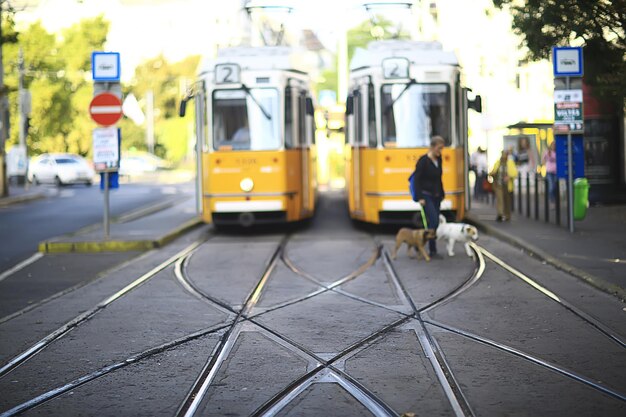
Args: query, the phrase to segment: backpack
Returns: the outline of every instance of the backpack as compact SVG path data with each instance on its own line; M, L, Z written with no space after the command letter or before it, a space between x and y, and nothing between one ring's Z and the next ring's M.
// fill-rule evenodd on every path
M409 185L409 189L412 199L414 202L418 202L417 189L415 170L408 179Z

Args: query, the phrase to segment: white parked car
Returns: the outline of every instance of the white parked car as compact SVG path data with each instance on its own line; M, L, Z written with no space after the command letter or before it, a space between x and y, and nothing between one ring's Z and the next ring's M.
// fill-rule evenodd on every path
M141 153L136 153L128 155L122 155L120 162L120 167L119 171L120 175L127 176L138 175L157 171L157 170L170 168L170 164L166 161L156 156L146 152Z
M28 171L28 177L31 182L35 184L40 183L53 183L59 186L69 184L73 184L82 183L88 185L92 185L95 172L88 162L82 156L71 154L42 154L31 161Z

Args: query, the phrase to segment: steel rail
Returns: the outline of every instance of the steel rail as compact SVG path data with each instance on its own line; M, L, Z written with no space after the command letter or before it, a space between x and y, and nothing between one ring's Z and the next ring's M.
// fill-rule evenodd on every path
M593 380L573 371L520 350L504 344L475 334L467 331L450 326L431 320L424 320L425 323L456 334L483 344L511 354L553 371L591 387L612 397L626 402L626 394L621 393Z
M208 335L219 332L229 327L231 324L215 326L192 333L143 351L132 356L124 360L104 367L75 379L61 386L39 395L0 414L0 417L11 417L22 413L58 397L87 383L100 378L113 372L171 349Z
M101 301L94 307L77 316L73 319L58 328L21 353L11 359L0 368L0 377L3 377L18 366L34 356L52 343L65 335L106 308L110 304L126 295L148 281L156 275L185 255L192 251L206 240L206 239L195 242L185 248L142 275L123 288Z
M196 413L223 361L227 358L234 345L241 330L242 320L245 320L244 315L248 313L256 304L272 272L273 271L289 237L285 236L278 245L276 249L270 258L261 277L252 291L248 296L242 308L237 314L232 326L227 330L205 364L201 372L189 391L186 397L179 407L176 415L179 416L191 417Z
M477 249L493 262L544 295L557 303L592 326L623 348L626 348L626 344L619 335L615 331L561 297L555 293L496 256L482 247L477 247Z
M424 324L423 312L447 302L461 294L476 283L481 277L484 271L484 260L476 246L472 245L472 249L475 254L475 261L477 265L473 272L466 281L444 296L423 307L418 308L412 298L392 264L391 260L387 251L383 250L383 259L389 275L397 284L406 300L413 310L415 318L420 325L414 328L423 351L431 363L444 392L454 412L457 417L468 416L473 416L474 413L451 370L440 348Z
M284 389L276 394L257 409L252 415L257 417L261 416L270 417L275 415L312 383L317 374L321 371L331 369L336 373L338 378L348 379L352 382L343 387L349 394L371 411L379 413L375 410L386 410L385 414L376 414L374 415L397 416L396 412L380 398L363 386L357 383L347 374L332 365L349 354L381 337L390 331L406 323L410 318L404 317L352 344L329 360L321 359L314 353L294 342L270 328L257 322L252 321L256 325L294 347L304 354L316 359L319 364L316 368L290 384ZM345 386L358 385L359 393ZM369 400L365 402L361 402L364 393Z
M154 255L155 250L151 250L140 255L132 259L127 260L113 267L103 271L91 279L83 281L75 285L60 291L50 296L35 303L29 305L20 310L0 318L0 324L10 321L28 312L38 308L58 298L73 292L89 284L97 282L110 275L119 271L128 266L136 263L144 259L149 256Z

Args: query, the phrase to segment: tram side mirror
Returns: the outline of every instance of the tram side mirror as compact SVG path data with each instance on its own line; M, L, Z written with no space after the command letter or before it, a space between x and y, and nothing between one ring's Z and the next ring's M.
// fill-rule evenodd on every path
M181 100L179 108L179 117L185 117L186 111L186 107L188 100L189 99L185 98Z
M476 95L474 99L468 101L468 107L479 113L483 112L482 111L482 99L480 95Z
M351 95L349 95L346 100L346 109L345 114L348 115L352 115L354 111L354 97Z
M314 116L314 107L312 99L313 98L307 97L305 102L306 106L306 114L312 116Z

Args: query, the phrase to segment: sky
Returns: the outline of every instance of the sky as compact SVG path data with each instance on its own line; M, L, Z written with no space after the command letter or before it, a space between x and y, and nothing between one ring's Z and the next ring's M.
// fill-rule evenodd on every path
M104 14L111 24L106 50L120 52L122 56L122 78L127 81L132 77L134 68L143 60L161 54L174 61L182 59L190 55L211 53L216 42L223 44L236 37L231 30L246 17L241 13L243 0L12 0L19 12L16 19L19 25L25 25L40 20L49 32L58 32L83 18ZM291 3L294 8L288 23L293 27L313 29L327 48L334 50L340 33L348 27L352 26L367 18L366 12L358 5L362 3L357 0L293 0L289 1L273 0L279 3Z

